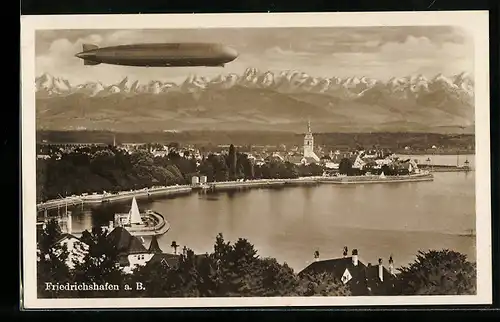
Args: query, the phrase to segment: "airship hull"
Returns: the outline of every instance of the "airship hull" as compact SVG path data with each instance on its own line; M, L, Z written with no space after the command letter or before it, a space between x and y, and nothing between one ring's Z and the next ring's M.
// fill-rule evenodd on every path
M127 66L162 67L185 67L198 66L219 67L235 59L238 55L234 49L218 44L178 43L168 43L166 44L147 44L127 45L101 48L91 45L84 45L84 51L76 55L76 56L84 60L85 65L109 64Z

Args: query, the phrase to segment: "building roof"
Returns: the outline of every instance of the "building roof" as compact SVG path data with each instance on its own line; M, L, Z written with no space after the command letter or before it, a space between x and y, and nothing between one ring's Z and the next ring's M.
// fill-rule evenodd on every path
M80 239L73 235L68 233L64 233L56 240L58 241L54 242L54 245L61 242L66 239L73 239L80 240Z
M148 251L137 237L131 235L125 228L121 227L116 227L107 237L110 241L117 249L119 253L126 254L130 254L147 253Z
M366 269L366 265L358 260L358 265L355 267L352 261L352 257L346 257L344 258L340 258L325 260L318 261L312 263L300 272L299 271L299 275L314 273L328 272L339 278L343 275L346 268L348 268L353 278L360 274L364 274L364 270Z
M178 265L179 261L180 255L165 253L155 253L151 259L147 262L146 266L153 265L160 263L164 265L169 268L174 268Z
M354 266L352 259L352 257L345 257L314 262L298 273L300 277L308 274L321 273L325 272L333 274L333 276L341 280L347 270L351 278L347 283L349 286L353 295L382 294L389 294L390 290L395 287L394 280L394 276L384 267L382 267L383 281L380 281L379 276L379 269L378 265L365 264L358 260L358 265Z
M318 163L319 158L317 159L316 159L312 157L305 157L301 159L305 159L306 163L309 164Z
M291 163L298 164L302 162L303 156L299 155L291 155L293 156L288 156L286 157L286 161Z
M160 263L164 265L169 268L176 268L179 263L180 258L181 254L161 253L157 253L153 255L153 257L147 262L146 266ZM205 254L198 254L193 256L195 256L195 261L199 264L203 259L207 257L207 255Z

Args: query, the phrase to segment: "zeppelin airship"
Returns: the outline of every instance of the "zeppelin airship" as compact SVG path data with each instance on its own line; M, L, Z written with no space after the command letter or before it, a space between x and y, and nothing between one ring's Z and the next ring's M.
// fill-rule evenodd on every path
M207 43L148 43L140 44L124 45L100 48L96 45L90 44L83 44L83 51L74 56L83 59L85 65L109 64L127 66L158 67L190 67L194 66L221 67L237 58L239 53L234 49L221 44Z

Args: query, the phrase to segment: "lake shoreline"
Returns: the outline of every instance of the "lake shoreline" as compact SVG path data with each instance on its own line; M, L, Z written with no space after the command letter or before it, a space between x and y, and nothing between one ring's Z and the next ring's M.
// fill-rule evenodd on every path
M82 205L92 205L96 206L111 203L129 201L134 197L137 199L149 199L152 197L166 197L170 196L174 197L200 191L205 192L246 189L265 188L305 185L330 184L381 184L411 182L433 181L433 175L430 173L409 175L379 177L381 176L337 176L333 177L317 176L305 177L289 179L263 179L243 181L212 182L202 185L194 185L173 186L146 188L133 191L125 191L114 194L92 194L84 196L73 196L61 199L50 200L46 202L37 204L37 212L69 206Z

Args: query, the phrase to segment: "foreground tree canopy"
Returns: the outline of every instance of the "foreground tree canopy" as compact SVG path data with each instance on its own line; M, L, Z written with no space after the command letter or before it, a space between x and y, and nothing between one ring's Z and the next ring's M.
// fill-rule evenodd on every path
M56 223L49 223L39 238L38 286L39 296L44 298L61 297L208 297L275 296L347 296L352 294L348 284L344 285L338 278L327 272L298 275L286 263L282 264L273 258L261 258L254 246L248 240L240 238L234 243L226 242L221 234L217 235L212 253L197 255L190 249L184 249L179 256L177 265L169 265L161 260L138 268L130 274L124 274L115 263L118 259L117 253L99 229L85 234L82 238L89 246L89 251L82 262L73 269L69 269L64 263L68 253L56 247L50 247L61 235ZM468 262L465 256L451 250L420 252L415 262L407 267L403 267L396 278L401 285L396 295L425 295L474 294L476 281L475 264ZM45 282L60 283L108 283L122 286L126 284L134 285L138 282L144 286L145 290L124 290L123 286L119 291L62 291L56 292L45 289Z
M408 266L401 268L400 276L402 293L406 295L472 295L476 294L476 264L468 261L465 255L451 250L442 250L440 251L433 250L426 252L419 252L415 261Z

